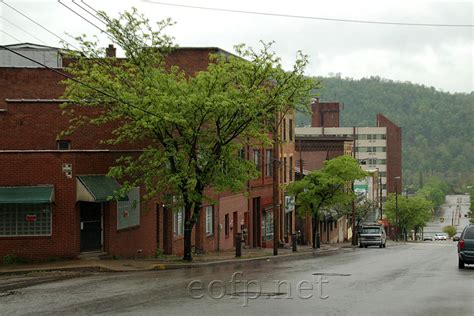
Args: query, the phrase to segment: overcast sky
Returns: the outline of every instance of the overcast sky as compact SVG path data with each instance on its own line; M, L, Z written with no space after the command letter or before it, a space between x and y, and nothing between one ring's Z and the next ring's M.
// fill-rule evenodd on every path
M287 68L294 60L296 51L301 50L310 56L309 75L325 76L331 73L340 73L344 77L362 78L373 75L400 81L410 81L452 92L470 92L474 90L474 27L428 27L349 23L223 12L168 6L138 1L111 1L85 0L85 2L96 9L104 10L115 17L118 12L135 6L154 22L169 17L178 23L169 30L179 46L216 46L232 52L234 44L243 43L257 47L260 41L276 41L275 49ZM410 1L275 1L241 0L237 2L210 0L193 1L189 0L162 0L169 3L293 15L345 19L438 24L474 24L474 5L472 1L447 2L414 0ZM3 0L64 38L66 32L75 35L84 33L98 35L104 46L109 43L106 37L92 26L54 0L40 1ZM30 42L55 46L60 46L56 38L4 5L0 4L0 37L0 44L10 44L18 42L4 33L8 33L22 42ZM97 22L69 0L61 1L92 21ZM30 33L23 32L17 26ZM75 1L82 5L81 0Z

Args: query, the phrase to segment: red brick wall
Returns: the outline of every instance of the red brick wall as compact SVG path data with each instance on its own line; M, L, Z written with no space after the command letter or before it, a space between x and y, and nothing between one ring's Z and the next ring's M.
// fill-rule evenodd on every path
M316 101L311 104L312 112L312 120L311 127L340 127L340 103L336 102L322 102Z
M219 245L221 250L229 250L234 248L234 233L242 233L241 225L244 221L244 215L248 210L248 198L241 194L236 194L238 195L233 195L221 197L219 201L220 210L218 218L218 223L222 225L222 230L220 234L220 238ZM232 223L229 235L227 237L225 234L225 217L226 213L228 215L230 220ZM233 222L234 217L233 216L234 212L237 212L237 222Z
M401 128L396 125L387 118L381 114L377 114L377 127L387 127L387 193L395 193L397 189L396 186L398 187L398 192L401 193L403 188L402 167L402 133ZM396 177L400 177L400 180L393 179Z
M76 175L87 174L105 174L115 159L119 157L119 153L76 153L72 152L14 153L0 152L0 186L20 186L46 184L54 185L55 201L53 205L52 220L52 235L47 237L0 237L0 258L8 254L15 254L25 258L40 259L46 259L50 257L76 257L80 251L80 229L79 208L76 203ZM116 232L116 210L113 204L106 207L104 231L105 250L111 255L130 256L135 255L136 249L143 249L143 254L152 254L156 248L156 238L153 227L156 213L152 210L142 213L140 228L124 232ZM72 163L73 177L68 179L62 171L62 163Z

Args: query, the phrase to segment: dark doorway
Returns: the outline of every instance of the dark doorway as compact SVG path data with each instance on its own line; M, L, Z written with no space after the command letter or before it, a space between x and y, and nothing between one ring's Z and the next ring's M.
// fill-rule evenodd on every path
M260 197L255 197L257 198L253 198L252 203L253 222L252 224L253 228L252 241L252 246L255 247L261 247L261 237L262 239L261 232L261 206Z
M80 205L80 223L81 227L80 240L80 251L88 251L101 250L102 242L102 210L101 203L81 202Z
M238 221L238 214L237 212L233 212L233 247L237 246L236 245L236 238L238 232L239 234L240 227L240 223Z
M164 254L172 254L173 231L173 216L172 211L171 209L167 207L163 207L163 228L162 232L163 236L163 248Z

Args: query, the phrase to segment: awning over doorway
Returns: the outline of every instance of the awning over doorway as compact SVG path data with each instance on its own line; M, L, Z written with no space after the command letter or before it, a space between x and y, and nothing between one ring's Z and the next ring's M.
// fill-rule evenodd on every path
M119 183L113 178L105 175L84 175L80 176L77 176L77 180L76 193L77 201L94 202L105 202L109 201L109 197L113 196L115 191L119 190L121 187ZM124 197L121 201L128 200L128 197Z
M50 203L54 201L54 189L53 185L44 185L40 186L26 186L4 187L0 187L0 204L33 204Z

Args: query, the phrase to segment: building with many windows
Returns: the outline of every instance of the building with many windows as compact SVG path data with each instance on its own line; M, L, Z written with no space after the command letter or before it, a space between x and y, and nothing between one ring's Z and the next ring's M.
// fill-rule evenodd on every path
M382 185L382 195L385 199L388 193L395 193L397 189L400 193L402 185L401 162L401 128L397 126L382 114L377 114L376 127L339 127L339 110L343 105L334 102L328 103L322 103L317 100L312 105L313 115L311 127L302 127L296 128L297 137L305 138L310 137L351 137L353 140L353 155L360 163L361 167L365 170L378 170Z

